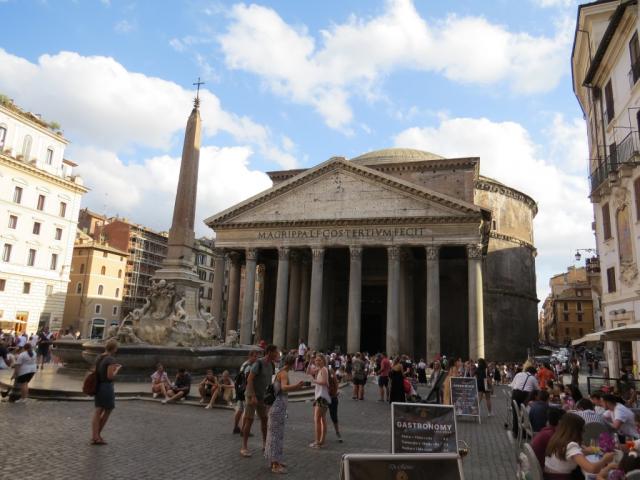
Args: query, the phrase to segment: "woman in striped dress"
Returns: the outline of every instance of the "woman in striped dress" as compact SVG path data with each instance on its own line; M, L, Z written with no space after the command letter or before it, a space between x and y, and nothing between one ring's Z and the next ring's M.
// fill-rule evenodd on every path
M288 401L288 392L298 390L304 386L302 380L295 384L289 384L289 371L293 369L296 361L296 356L290 354L285 357L282 368L276 375L274 381L274 387L276 398L273 404L269 410L267 436L264 453L270 464L271 472L281 474L286 473L283 454L285 422L286 418Z

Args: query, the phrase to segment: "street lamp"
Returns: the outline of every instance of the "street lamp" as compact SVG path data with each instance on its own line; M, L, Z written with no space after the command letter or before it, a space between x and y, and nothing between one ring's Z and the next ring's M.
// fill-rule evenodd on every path
M595 249L587 248L576 249L575 258L576 262L578 262L581 260L582 256L580 252L584 252L596 254L597 252Z

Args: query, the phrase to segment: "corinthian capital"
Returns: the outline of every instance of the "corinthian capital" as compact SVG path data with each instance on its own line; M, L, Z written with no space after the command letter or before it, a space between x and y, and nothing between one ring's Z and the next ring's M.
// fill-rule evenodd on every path
M289 260L290 250L288 247L281 247L279 248L278 249L279 259L284 260Z
M425 248L426 252L426 256L427 260L438 260L439 258L440 246L426 246Z
M481 244L472 244L466 246L467 252L467 258L470 259L479 259L483 256L482 255L483 248Z
M395 260L399 258L400 252L400 248L395 246L392 246L387 248L388 256L388 258Z
M325 249L323 248L312 248L312 255L314 260L322 260L324 257L324 253Z
M360 247L355 246L349 248L350 254L350 258L353 260L360 260L362 256L362 248Z
M258 252L258 250L254 248L249 248L247 249L246 250L246 260L257 260Z

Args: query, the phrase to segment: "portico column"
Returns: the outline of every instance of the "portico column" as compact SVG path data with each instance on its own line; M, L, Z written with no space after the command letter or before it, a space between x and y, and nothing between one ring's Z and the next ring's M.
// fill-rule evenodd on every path
M246 249L245 282L241 325L240 330L240 343L245 345L252 344L252 327L253 319L256 275L257 249Z
M296 251L292 251L290 257L290 279L286 336L286 344L287 348L293 348L298 345L299 333L300 300L301 276L301 269L300 254Z
M238 253L234 252L229 254L230 261L229 287L227 313L226 331L235 330L237 331L237 327L239 303L240 283L240 257Z
M274 326L273 343L281 349L285 349L286 333L287 305L288 293L289 257L289 248L282 247L278 249L279 255L277 277L276 296L276 300L274 318Z
M350 247L349 293L348 308L347 352L352 353L360 352L361 324L361 304L362 282L362 247Z
M428 364L441 352L440 325L440 293L439 270L439 246L427 246L426 249L426 358Z
M469 357L474 360L484 357L484 329L483 306L482 254L482 245L467 245L468 269L469 319Z
M388 261L387 309L387 319L386 352L388 356L400 354L399 347L399 297L400 249L394 246L387 249Z
M308 344L309 320L310 280L311 275L310 266L310 262L306 254L302 256L301 265L301 282L299 306L299 336Z
M309 348L316 350L320 349L322 337L321 335L322 317L322 303L323 281L324 259L324 248L312 248L312 254L313 258L312 263L312 270L310 294L309 323Z
M214 277L213 281L212 304L211 312L212 316L219 325L222 326L223 296L224 292L225 259L222 249L214 249Z

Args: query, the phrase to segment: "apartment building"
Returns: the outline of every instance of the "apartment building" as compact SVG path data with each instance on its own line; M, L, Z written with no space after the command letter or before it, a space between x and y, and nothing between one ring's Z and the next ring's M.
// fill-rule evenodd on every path
M80 230L78 230L72 258L70 280L68 287L64 313L64 328L70 328L73 332L80 331L82 338L104 338L106 332L110 326L118 324L121 317L122 298L124 294L125 278L125 271L127 263L128 253L114 248L104 242L97 241Z
M602 289L599 308L604 329L630 325L640 318L640 277L638 273L638 259L640 231L640 128L640 45L638 37L638 0L602 0L579 6L572 58L573 88L586 119L589 150L588 162L591 200L594 210L594 225ZM630 367L639 360L638 342L610 342L606 343L605 353L611 373L618 372L621 366Z
M0 329L34 332L45 325L54 331L62 326L63 315L78 215L82 195L87 192L81 179L71 171L77 165L63 156L68 143L55 122L47 123L38 116L23 110L4 96L0 97Z

